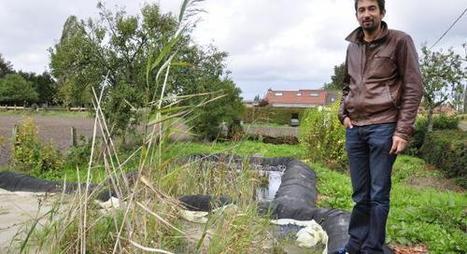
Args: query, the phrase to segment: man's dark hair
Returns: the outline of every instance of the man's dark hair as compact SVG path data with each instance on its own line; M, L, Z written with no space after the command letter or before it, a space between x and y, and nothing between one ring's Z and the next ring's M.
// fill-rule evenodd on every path
M385 0L376 0L381 13L384 13L386 11L385 8ZM355 0L355 10L357 13L358 6L358 2L361 0Z

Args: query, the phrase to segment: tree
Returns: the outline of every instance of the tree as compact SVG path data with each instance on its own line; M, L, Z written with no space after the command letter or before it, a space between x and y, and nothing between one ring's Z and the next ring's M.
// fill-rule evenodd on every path
M345 76L345 63L342 63L342 64L334 66L334 73L331 77L331 82L329 83L325 83L324 85L324 89L327 90L336 90L340 91L342 90Z
M467 69L462 66L462 58L451 49L446 52L441 51L433 52L425 46L422 48L421 69L424 85L424 96L423 103L428 113L428 131L431 132L433 127L433 123L432 119L433 115L433 110L437 107L455 98L453 97L463 90L463 82L467 76Z
M104 76L108 76L109 85L105 99L102 105L110 126L113 126L114 134L122 134L129 125L136 124L135 119L139 119L138 112L132 108L141 108L153 98L147 94L155 89L154 83L155 75L149 75L149 80L146 80L146 65L150 52L156 52L161 49L169 36L175 32L176 26L175 18L168 14L161 14L158 6L154 4L144 6L141 10L141 15L135 16L127 15L123 10L113 13L102 4L98 4L100 19L83 21L74 16L69 17L65 23L60 41L54 48L50 49L51 59L50 67L52 71L52 75L57 78L60 87L59 95L64 104L68 106L92 104L92 86L97 90Z
M229 91L221 84L226 84L224 60L227 54L212 48L205 51L201 50L199 46L193 43L189 35L190 29L184 29L178 36L177 31L180 20L175 19L171 14L162 14L157 4L146 4L141 10L141 14L134 16L128 15L123 11L111 12L99 3L100 16L99 20L78 21L78 17L70 16L64 26L60 42L50 50L52 75L58 80L59 88L59 96L65 105L88 104L92 103L91 88L97 88L104 76L108 76L109 87L107 88L105 100L102 105L108 121L113 128L115 134L123 134L127 128L137 125L142 117L140 109L147 108L159 99L162 89L156 71L163 68L163 64L169 57L173 57L169 76L164 90L165 94L184 95L212 92L222 90ZM203 99L198 96L182 102L186 105L199 105ZM236 104L240 93L234 93L238 98L225 101L226 107L231 103ZM173 41L174 36L179 39ZM170 54L164 51L171 50ZM163 59L158 58L163 55Z
M23 105L27 102L29 103L37 101L38 95L34 89L32 83L24 79L21 75L17 74L7 74L4 78L0 80L0 103L4 103L10 105Z
M228 55L211 45L204 49L196 46L186 47L180 54L180 61L190 64L188 67L174 69L172 92L191 95L207 93L210 95L204 96L197 96L182 103L193 108L193 118L190 122L195 132L202 138L212 140L219 136L220 128L220 124L224 122L229 125L239 118L243 111L244 107L240 95L241 91L230 78L229 73L225 68L225 59Z
M467 81L464 87L464 91L463 112L465 115L467 112ZM467 64L467 43L464 43L463 46L465 54L464 60L464 64Z
M17 73L25 79L33 84L34 89L38 95L37 103L50 104L54 104L56 99L57 91L57 85L55 81L48 72L44 72L39 75L35 73L31 72L28 73L20 71Z
M14 71L10 62L5 60L1 54L0 55L0 79L4 77L6 74L13 73Z
M260 95L255 95L254 100L253 101L257 103L258 103L262 100L261 99Z

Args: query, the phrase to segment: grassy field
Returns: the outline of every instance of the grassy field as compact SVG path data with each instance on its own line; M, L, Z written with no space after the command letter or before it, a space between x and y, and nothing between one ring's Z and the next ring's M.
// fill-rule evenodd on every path
M388 224L388 242L392 244L413 245L426 245L431 253L460 253L467 249L467 243L465 239L465 233L467 229L467 219L466 212L467 197L464 191L451 191L435 184L430 186L411 184L412 180L419 178L430 179L435 183L445 181L439 172L431 169L420 159L408 156L399 156L395 164L393 174L393 187L391 195L391 207ZM347 173L334 171L322 165L309 163L310 167L316 171L318 177L319 207L327 207L340 208L350 211L352 207L350 178ZM234 145L225 143L213 145L191 144L181 144L176 150L182 154L202 152L215 152L230 151L242 155L262 154L267 157L273 157L277 156L286 157L303 158L304 152L300 146L269 145L253 142L244 142Z
M432 169L421 160L410 156L399 156L394 167L393 178L393 187L391 195L391 207L388 225L388 235L387 239L389 244L399 244L408 246L417 245L426 246L431 253L460 253L467 248L465 233L467 229L466 211L467 197L464 190L453 188L458 191L447 190L445 186L436 184L445 181L438 171ZM186 156L190 154L209 153L232 153L245 156L260 155L267 157L291 157L303 160L305 152L301 146L295 145L272 145L249 141L237 143L179 143L168 145L164 153L165 159ZM348 211L352 208L350 180L347 172L338 172L319 164L307 162L317 174L319 195L318 206L340 208ZM194 190L196 186L187 186L186 183L207 182L213 176L212 171L208 178L196 177L186 177L192 174L181 169L177 169L163 177L159 184L170 193L177 195ZM243 184L236 185L226 179L218 179L217 182L221 188L210 187L203 191L209 190L219 194L223 192L234 195ZM62 179L66 175L66 179L76 179L76 171L70 169L64 171L63 174L54 175L52 179ZM105 177L103 170L95 169L94 174L94 179L99 180ZM247 175L244 181L253 181L255 175ZM244 208L251 212L251 204L245 204ZM429 181L434 184L421 184ZM425 179L421 183L416 179ZM84 169L81 178L85 175ZM252 191L250 188L243 191ZM181 185L174 189L177 184Z
M48 116L69 117L92 117L90 113L88 112L67 111L65 110L48 110L50 111L43 110L39 111L17 110L12 110L4 111L0 110L0 116L19 116L17 115L24 116Z
M419 159L407 156L398 156L393 173L393 187L391 195L391 207L388 225L388 243L408 246L417 245L426 246L431 253L460 253L467 248L467 243L464 239L467 229L466 211L467 197L464 190L457 187L442 177L441 173L429 166ZM150 171L153 182L164 192L174 197L189 194L222 194L232 196L242 204L239 210L212 223L209 230L212 234L229 235L231 239L218 239L214 237L207 246L192 246L175 230L154 229L155 238L148 239L161 241L160 246L172 250L189 251L184 247L189 246L190 250L202 248L216 250L227 247L235 251L250 251L252 246L247 243L259 241L255 236L264 231L267 223L257 215L251 193L260 182L257 175L244 172L239 175L232 175L226 170L209 169L202 174L193 174L193 169L182 167L169 167L163 163ZM192 142L166 142L161 151L161 161L166 162L193 154L229 153L245 156L258 155L266 157L289 157L305 160L318 175L319 206L345 209L349 212L352 208L350 180L347 173L333 170L323 165L306 161L306 151L301 145L274 145L251 141L233 142L198 143ZM88 235L97 242L89 241L91 250L106 252L113 241L110 233L116 230L115 218L110 219L91 212L91 217L99 221ZM83 181L87 175L86 165L77 167L66 162L63 170L43 173L40 177L52 180ZM102 164L93 167L91 171L91 182L99 183L108 176ZM183 226L177 216L172 217L174 212L169 204L152 208L163 213L171 214L170 224ZM135 171L140 163L141 150L123 166L124 171ZM67 232L63 244L69 244L75 236L76 228L70 227L63 229ZM103 249L97 249L91 245L101 241L109 243ZM125 150L119 156L122 161L132 153ZM233 223L238 223L237 231L226 226ZM70 113L69 116L86 117L81 113ZM9 112L1 112L0 116L10 118ZM147 223L157 223L148 218ZM3 166L0 170L5 170L9 167ZM267 236L260 240L267 242ZM52 234L45 232L46 236ZM140 239L146 239L142 235Z

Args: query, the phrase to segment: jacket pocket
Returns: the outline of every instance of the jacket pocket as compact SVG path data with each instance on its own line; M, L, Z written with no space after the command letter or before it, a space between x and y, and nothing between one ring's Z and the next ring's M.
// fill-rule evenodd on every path
M365 90L363 102L364 105L362 105L364 110L371 115L380 112L385 111L389 109L394 107L394 102L391 95L389 87L386 83L367 83L365 86Z
M388 98L392 103L395 108L398 108L398 103L396 97L395 99L391 92L389 85L386 82L385 84L385 88L386 92L385 92Z
M397 68L395 63L393 59L391 57L387 56L380 55L376 55L372 60L371 64L371 68L369 71L369 79L380 79L389 77L393 75L397 72Z

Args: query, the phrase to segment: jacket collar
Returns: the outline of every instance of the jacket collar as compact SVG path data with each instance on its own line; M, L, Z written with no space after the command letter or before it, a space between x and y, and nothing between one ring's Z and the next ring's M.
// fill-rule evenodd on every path
M346 40L350 42L357 43L364 43L363 36L363 29L360 27L359 27L356 29L346 37ZM385 39L389 33L389 30L386 22L382 21L381 24L382 31L381 32L378 36L373 42L376 42Z

